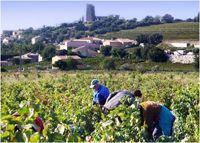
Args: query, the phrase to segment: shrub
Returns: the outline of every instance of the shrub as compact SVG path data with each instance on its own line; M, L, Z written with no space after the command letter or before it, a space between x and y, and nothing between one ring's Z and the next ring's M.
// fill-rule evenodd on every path
M110 56L111 55L111 51L112 47L110 46L102 46L100 50L100 51L102 54L102 55L106 56Z
M1 72L7 72L7 70L5 68L1 67Z
M114 59L105 59L102 63L102 65L103 69L112 70L116 69L115 62L114 64Z
M125 64L124 64L120 66L120 70L131 70L130 66L131 65L127 63Z
M148 58L154 62L166 62L168 59L168 57L164 51L164 50L157 48L151 48L148 53Z
M69 70L76 69L77 68L77 64L78 64L77 60L71 59L69 59L65 61L60 60L55 63L54 65L55 67L59 67L59 69L64 70Z

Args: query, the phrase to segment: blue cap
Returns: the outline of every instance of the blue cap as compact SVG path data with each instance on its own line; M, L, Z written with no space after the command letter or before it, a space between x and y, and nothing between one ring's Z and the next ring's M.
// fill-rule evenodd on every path
M91 81L90 88L92 88L100 82L96 79L94 79Z

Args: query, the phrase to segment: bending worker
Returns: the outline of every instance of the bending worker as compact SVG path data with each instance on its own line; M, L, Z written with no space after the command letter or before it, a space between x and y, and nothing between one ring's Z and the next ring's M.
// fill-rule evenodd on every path
M96 79L93 79L91 82L90 88L93 88L93 105L97 104L101 104L99 105L102 106L105 104L106 100L109 95L109 89L103 85L99 83L100 82Z
M135 92L131 92L126 90L120 90L118 91L112 92L107 99L105 105L103 107L103 112L106 113L110 110L120 105L121 103L122 98L126 96L130 97L132 102L133 101L135 100L135 97L142 97L142 94L140 90L136 90Z
M152 101L148 101L140 103L139 110L140 108L140 114L142 122L141 121L142 125L145 124L146 124L148 128L148 131L151 137L155 140L161 136L162 135L171 136L172 134L173 128L173 124L175 120L175 116L173 115L169 109L164 106Z

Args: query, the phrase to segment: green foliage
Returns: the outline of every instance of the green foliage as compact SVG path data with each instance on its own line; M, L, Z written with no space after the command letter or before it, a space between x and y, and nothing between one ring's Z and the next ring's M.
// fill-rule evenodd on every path
M148 53L148 55L149 59L153 61L154 62L166 62L168 59L168 57L164 51L164 50L157 48L151 48Z
M79 142L93 141L120 142L154 142L148 135L145 126L140 127L140 120L138 107L139 101L130 102L130 107L123 103L127 100L124 99L121 105L110 111L107 115L103 114L98 106L91 110L92 104L92 91L89 87L90 82L94 77L99 79L101 83L109 87L111 92L121 89L133 90L134 89L141 89L143 96L143 101L152 100L160 103L166 106L172 110L176 116L174 124L174 131L172 137L161 136L156 142L199 142L199 96L198 73L179 73L169 72L141 74L133 72L99 71L71 71L67 72L39 73L32 73L28 72L25 74L1 73L1 98L3 102L1 102L1 141L6 142ZM44 122L44 129L42 133L33 132L30 128L36 116L40 116ZM19 118L11 115L16 112L20 113ZM14 131L16 124L19 129L15 134Z
M164 23L172 23L174 19L174 17L169 14L165 14L162 18L161 21Z
M162 42L163 38L163 36L162 35L158 33L155 33L151 35L140 34L142 35L137 36L136 41L139 43L149 44L156 45Z
M42 52L42 58L43 56L44 60L51 61L51 59L54 55L55 57L56 51L56 50L55 46L51 45L46 45Z
M199 71L199 56L195 56L195 62L194 66L197 71Z
M62 60L57 61L54 65L55 67L59 67L59 69L64 70L69 70L76 69L77 68L77 64L78 64L77 60L73 59L69 59L64 61Z
M110 46L101 46L100 51L104 56L110 56L111 55L111 51L112 47Z
M103 59L102 65L103 69L109 70L113 70L117 67L115 67L115 62L114 61L116 60L112 59L105 59L104 61Z
M113 48L111 52L112 56L114 57L121 58L125 58L123 57L127 56L127 52L123 49Z

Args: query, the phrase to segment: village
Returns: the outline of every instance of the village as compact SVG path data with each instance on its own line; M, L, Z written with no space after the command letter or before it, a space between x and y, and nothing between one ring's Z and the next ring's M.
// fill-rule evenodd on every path
M114 49L128 49L138 47L144 47L144 43L139 43L135 40L118 38L109 39L102 39L95 37L90 36L78 39L72 38L74 39L64 40L58 44L55 44L57 53L61 53L62 54L57 54L51 59L52 67L57 61L61 60L74 59L79 60L82 58L90 58L101 57L102 55L100 51L101 47L104 46L110 46ZM173 63L189 64L194 62L195 54L191 51L186 50L191 47L196 48L200 48L199 42L197 41L183 40L166 40L168 41L163 41L162 43L169 46L173 48L177 48L177 50L173 50L167 49L164 50L165 52L168 56L170 61ZM15 56L11 59L4 60L2 61L1 59L1 66L10 66L14 64L12 61L15 60L19 60L21 59L25 64L27 60L28 61L32 63L35 63L43 61L42 57L40 54L36 53L30 53L30 52L24 54L20 56ZM10 32L5 32L3 36L1 37L3 38L2 43L4 44L8 44L11 42L15 39L20 39L24 36L21 35L22 31L14 31ZM40 41L40 36L36 36L31 39L31 44L33 45ZM75 55L69 55L68 56L67 51L71 50Z

